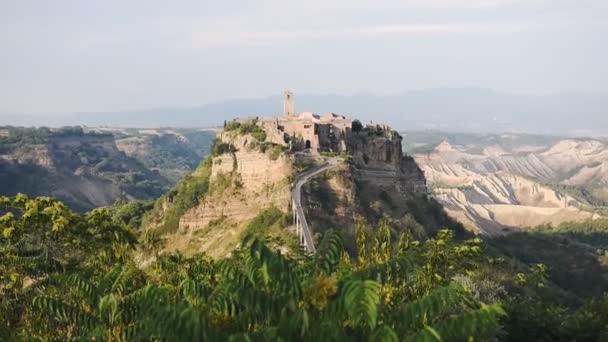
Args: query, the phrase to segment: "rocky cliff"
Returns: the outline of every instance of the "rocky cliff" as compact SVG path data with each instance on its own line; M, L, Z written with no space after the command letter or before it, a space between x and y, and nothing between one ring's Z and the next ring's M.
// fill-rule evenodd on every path
M351 238L345 239L347 248L354 250L354 232L357 220L364 219L373 226L383 219L390 224L396 237L403 229L421 237L432 234L443 226L462 232L461 227L449 218L438 203L428 197L425 176L412 157L403 154L402 148L402 137L396 132L385 126L369 126L359 132L353 132L349 138L348 147L350 158L342 167L326 172L325 176L313 180L305 188L304 194L306 206L313 225L317 231L321 232L326 229L337 229L345 232Z
M239 135L233 132L220 133L215 149L225 149L210 156L207 162L207 169L195 171L190 177L199 178L208 177L208 184L195 203L177 214L177 224L171 229L165 229L165 249L170 250L177 249L187 253L193 253L203 251L214 257L224 256L235 248L240 240L248 222L265 209L276 208L283 212L288 212L290 204L290 178L293 172L292 158L280 149L266 149L250 134ZM152 214L148 229L160 227L167 222L167 207L175 206L176 199L165 197L160 200L165 203L158 212Z

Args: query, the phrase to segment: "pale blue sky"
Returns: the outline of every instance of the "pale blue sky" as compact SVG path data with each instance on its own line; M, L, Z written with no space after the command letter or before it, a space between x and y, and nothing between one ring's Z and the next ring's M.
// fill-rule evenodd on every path
M473 86L520 94L543 94L563 92L608 92L608 0L310 0L304 1L272 0L250 1L164 0L52 0L0 0L0 113L98 111L112 111L169 106L194 106L223 99L272 95L288 88L300 93L360 93L389 94L424 88Z

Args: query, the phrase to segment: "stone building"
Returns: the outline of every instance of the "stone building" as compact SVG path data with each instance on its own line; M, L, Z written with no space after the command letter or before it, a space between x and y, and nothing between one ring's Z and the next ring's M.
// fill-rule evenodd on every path
M341 115L333 113L327 113L320 116L310 112L295 113L293 102L293 93L286 91L284 101L284 116L268 118L263 118L259 122L267 133L267 139L271 142L288 146L294 151L307 150L314 154L322 152L342 152L347 150L347 141L352 129L352 121Z

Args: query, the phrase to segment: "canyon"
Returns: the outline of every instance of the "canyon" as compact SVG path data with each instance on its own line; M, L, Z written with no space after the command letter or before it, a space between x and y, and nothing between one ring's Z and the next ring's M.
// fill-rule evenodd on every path
M452 216L462 222L469 230L490 235L500 235L505 231L546 224L557 224L567 221L582 221L601 217L607 204L608 195L608 142L598 139L555 137L534 137L514 134L469 136L445 135L439 140L426 145L419 138L417 147L412 149L415 159L424 172L434 196ZM416 140L416 133L410 138Z

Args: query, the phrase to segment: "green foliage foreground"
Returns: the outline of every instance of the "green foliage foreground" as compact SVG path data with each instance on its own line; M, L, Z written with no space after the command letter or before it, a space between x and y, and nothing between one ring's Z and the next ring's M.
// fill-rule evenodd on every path
M386 224L372 233L362 225L357 231L358 259L352 259L344 252L340 235L332 230L326 233L314 256L299 252L289 255L268 247L263 239L247 237L229 259L213 260L201 254L190 257L174 254L157 255L156 260L143 269L135 264L138 246L134 231L108 209L101 209L82 215L71 212L61 203L49 198L30 198L20 195L14 198L2 197L3 214L0 218L0 340L70 341L75 340L132 341L240 341L263 340L302 341L453 341L486 340L508 336L502 327L517 329L539 318L519 322L506 315L497 286L481 286L476 276L486 262L478 239L456 243L450 231L443 230L433 238L421 243L404 234L394 244ZM518 274L518 281L537 290L546 280L541 266L529 274ZM592 337L596 328L581 317ZM534 314L520 306L510 304L506 306ZM597 304L589 314L602 312Z

